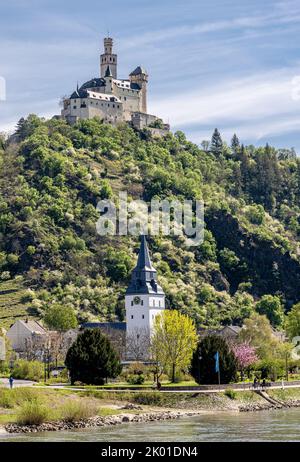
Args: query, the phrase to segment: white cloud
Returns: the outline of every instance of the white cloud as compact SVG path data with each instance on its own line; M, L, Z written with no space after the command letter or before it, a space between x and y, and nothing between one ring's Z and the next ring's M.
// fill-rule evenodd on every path
M212 128L217 127L227 129L232 133L238 128L245 137L257 139L273 134L285 133L299 128L300 103L293 98L294 87L292 82L294 77L297 73L297 69L286 69L279 71L259 74L252 77L228 81L217 85L205 86L199 90L195 88L189 92L185 92L169 98L161 98L151 102L151 112L158 114L165 119L169 119L171 125L176 129L191 126L199 126L199 131L208 126Z

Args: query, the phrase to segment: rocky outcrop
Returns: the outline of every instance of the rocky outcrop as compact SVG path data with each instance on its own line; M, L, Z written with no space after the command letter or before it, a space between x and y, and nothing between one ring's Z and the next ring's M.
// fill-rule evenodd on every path
M217 243L218 249L228 248L234 252L240 260L241 266L240 271L225 272L226 278L230 284L230 291L234 293L241 281L245 280L249 280L252 284L253 295L260 296L264 294L274 294L278 292L283 292L288 307L300 300L300 262L273 241L269 240L264 236L250 232L240 225L238 218L223 210L213 210L207 209L205 215L205 219L207 227L213 234Z
M165 411L161 412L154 412L139 414L122 414L104 417L100 416L93 417L86 420L82 420L75 422L68 422L64 421L50 422L43 423L39 425L27 425L9 424L5 426L6 431L10 433L26 433L64 430L81 429L94 427L111 426L118 425L124 423L142 423L176 419L182 416L190 416L197 415L199 412L185 411Z

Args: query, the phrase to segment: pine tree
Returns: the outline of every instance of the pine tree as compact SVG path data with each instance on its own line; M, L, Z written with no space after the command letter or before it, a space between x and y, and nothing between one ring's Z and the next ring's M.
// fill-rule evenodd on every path
M211 141L210 150L216 157L218 157L222 154L223 146L223 142L220 134L217 128L215 128Z
M107 337L103 335L100 329L96 328L94 329L88 329L79 335L76 340L67 352L65 363L69 371L72 385L77 381L89 384L101 385L105 383L105 379L109 377L113 378L120 374L122 368L117 354Z
M191 373L197 383L202 384L218 384L218 374L215 369L215 360L214 356L218 351L219 355L220 379L222 385L236 380L238 366L236 358L234 354L229 347L225 339L216 335L208 335L202 339L199 343L192 360Z
M240 143L238 138L236 134L234 134L231 141L231 148L232 152L236 158L239 149L240 147Z

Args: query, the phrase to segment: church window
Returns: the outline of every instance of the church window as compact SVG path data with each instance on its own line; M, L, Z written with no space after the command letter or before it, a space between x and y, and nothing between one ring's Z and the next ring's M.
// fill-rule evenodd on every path
M133 306L133 301L131 301L131 306Z
M141 300L141 304L143 307L143 300Z

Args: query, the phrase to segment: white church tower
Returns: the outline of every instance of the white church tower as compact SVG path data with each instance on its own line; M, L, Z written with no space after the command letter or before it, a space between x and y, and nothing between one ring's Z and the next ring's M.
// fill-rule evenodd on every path
M141 244L137 264L132 273L131 281L127 289L125 297L126 319L127 324L126 329L127 340L136 337L138 341L139 336L145 337L145 333L151 334L155 317L165 309L165 295L163 289L158 285L157 278L157 273L151 261L145 236L141 236Z

